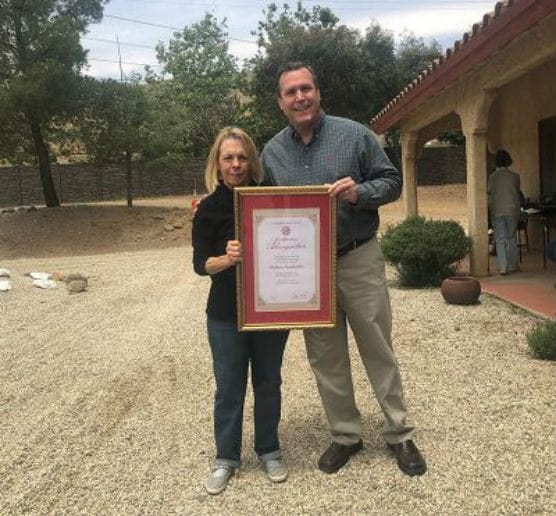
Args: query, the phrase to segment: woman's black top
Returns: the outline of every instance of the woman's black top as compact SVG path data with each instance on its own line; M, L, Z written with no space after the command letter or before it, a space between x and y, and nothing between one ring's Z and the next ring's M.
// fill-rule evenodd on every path
M200 275L208 275L205 265L208 258L224 255L227 242L235 239L233 192L223 184L219 184L215 191L202 200L193 219L192 235L193 253L193 264L195 272ZM232 266L216 274L211 275L212 282L208 298L206 313L211 317L221 320L237 320L236 283L236 268Z

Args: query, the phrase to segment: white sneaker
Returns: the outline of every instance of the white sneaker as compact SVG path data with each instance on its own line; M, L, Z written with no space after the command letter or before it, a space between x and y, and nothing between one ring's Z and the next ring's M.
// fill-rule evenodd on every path
M287 479L288 475L288 468L285 462L281 457L277 459L273 459L263 462L263 465L266 471L268 477L271 481L276 483L283 482Z
M234 474L234 468L230 466L217 466L211 473L206 482L206 490L208 494L215 495L221 493L226 487L229 480Z

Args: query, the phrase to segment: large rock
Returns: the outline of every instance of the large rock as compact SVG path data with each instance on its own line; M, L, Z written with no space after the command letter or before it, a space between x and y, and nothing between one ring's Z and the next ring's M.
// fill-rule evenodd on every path
M88 277L81 273L71 273L64 276L64 281L66 285L66 288L70 294L80 293L87 290L88 284Z
M68 284L73 281L84 281L87 285L88 281L88 277L85 275L81 273L69 273L63 277L63 281L67 284Z
M72 294L79 293L84 291L87 289L88 283L86 279L76 279L66 283L66 287L69 293Z

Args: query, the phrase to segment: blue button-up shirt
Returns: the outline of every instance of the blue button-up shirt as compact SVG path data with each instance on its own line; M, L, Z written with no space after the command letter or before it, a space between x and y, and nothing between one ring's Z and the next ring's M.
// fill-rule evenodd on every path
M390 161L374 136L366 127L352 120L322 114L315 126L312 140L306 145L292 127L288 126L270 140L265 146L261 155L266 184L281 186L296 186L329 184L350 175L357 184L358 201L354 204L341 200L338 209L338 249L356 240L372 237L377 232L379 224L378 208L382 205L396 200L401 194L402 179L400 174Z

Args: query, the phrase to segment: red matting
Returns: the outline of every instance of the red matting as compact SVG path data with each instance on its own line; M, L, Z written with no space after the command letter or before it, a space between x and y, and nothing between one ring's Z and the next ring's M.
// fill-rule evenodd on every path
M238 195L238 206L241 217L238 236L243 248L243 258L240 291L241 298L238 308L240 315L240 329L273 329L277 327L293 328L308 327L330 327L335 325L336 316L335 287L332 283L335 279L335 267L331 260L335 257L335 232L332 228L335 211L331 209L332 203L328 194L325 191L321 193L300 193L288 194L280 193L274 194ZM319 251L320 257L320 309L313 310L255 311L255 268L253 210L269 209L286 210L318 207L320 222L319 230L321 247Z

